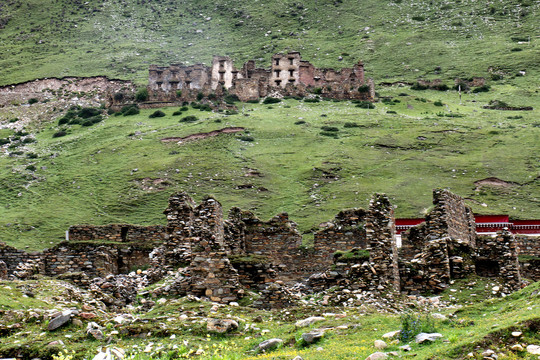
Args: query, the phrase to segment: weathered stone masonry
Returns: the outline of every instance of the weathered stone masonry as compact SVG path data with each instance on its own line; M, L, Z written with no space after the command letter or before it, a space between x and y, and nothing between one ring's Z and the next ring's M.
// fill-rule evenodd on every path
M242 101L255 100L268 96L305 96L315 91L323 97L338 99L348 99L373 100L375 96L373 80L364 80L364 64L360 61L351 68L344 68L339 71L331 69L318 69L306 60L302 60L299 52L292 52L285 54L277 54L273 55L270 69L257 68L253 60L247 62L238 71L234 66L231 58L224 56L214 56L211 67L200 64L188 66L179 65L161 66L151 65L149 69L149 81L148 86L150 101L175 103L196 100L199 92L206 96L212 94L218 97L228 94L235 95Z
M178 280L173 287L175 293L205 296L220 302L234 301L243 296L243 288L261 288L265 299L279 307L293 302L293 296L282 284L307 280L315 291L335 285L343 285L349 288L376 291L401 291L409 293L436 292L446 289L450 281L475 273L482 276L503 277L508 291L518 289L522 284L522 271L533 280L539 275L533 265L539 250L537 239L530 237L516 238L506 231L494 237L476 237L473 214L461 198L445 190L436 189L434 193L433 207L424 223L402 234L402 248L396 248L394 209L386 196L377 193L372 199L368 210L356 209L344 210L315 235L313 248L305 248L295 223L284 212L267 221L261 221L250 212L232 208L227 219L223 218L221 203L208 197L199 206L185 193L172 194L166 211L167 226L141 226L118 224L102 226L80 225L70 227L67 241L41 253L27 253L0 243L1 276L28 277L37 274L65 277L87 286L92 277L126 273L136 268L150 265L148 280L154 281L180 270ZM336 250L357 252L357 248L367 250L368 257L335 260ZM517 262L520 248L531 260ZM277 281L281 281L275 286L268 285Z

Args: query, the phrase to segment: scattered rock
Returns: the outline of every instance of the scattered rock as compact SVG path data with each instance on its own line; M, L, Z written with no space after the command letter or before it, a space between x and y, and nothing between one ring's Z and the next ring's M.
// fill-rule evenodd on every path
M63 312L59 315L54 318L49 322L48 327L47 326L48 331L53 331L63 326L69 322L71 318L72 312L69 310Z
M396 330L398 331L394 331L386 333L381 337L384 339L393 339L397 337L398 337L401 332L401 330Z
M399 349L400 349L407 352L407 351L411 351L412 350L410 346L411 345L402 345L404 346L400 346Z
M522 333L523 332L521 332L515 331L517 332L513 332L510 334L514 337L521 337Z
M387 343L381 340L375 340L374 345L376 349L380 350L384 349L388 347Z
M224 333L235 330L238 328L238 324L235 320L227 319L215 319L209 318L207 322L207 331L209 332Z
M325 320L325 318L323 317L308 317L310 318L305 318L307 319L297 321L295 324L296 327L306 327L311 325L316 322Z
M420 344L426 342L431 342L435 341L440 338L442 338L442 334L438 333L421 333L416 336L415 341Z
M439 313L433 313L432 316L434 319L441 320L445 320L448 318L444 315Z
M271 350L277 347L284 342L283 341L282 339L274 338L272 339L266 340L258 344L258 349L263 352L266 351Z
M522 345L518 344L514 344L510 349L514 351L523 351L524 349Z
M307 333L303 333L302 335L302 339L307 343L310 344L314 343L318 341L324 336L324 332L322 331L314 330Z
M540 346L536 345L528 345L526 349L528 353L535 355L540 355Z
M388 357L389 356L385 353L381 352L375 352L366 358L365 360L378 360L387 359Z
M496 352L490 349L489 349L485 351L480 354L484 357L493 357L491 356L495 354L495 353Z

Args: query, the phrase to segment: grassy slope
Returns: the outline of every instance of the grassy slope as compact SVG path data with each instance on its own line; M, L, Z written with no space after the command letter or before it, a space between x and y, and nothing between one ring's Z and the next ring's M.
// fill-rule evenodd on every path
M198 115L198 123L178 123L180 117L171 115L175 109L164 109L167 117L148 119L151 110L143 110L139 116L111 117L94 127L70 126L70 135L53 139L51 135L59 129L55 122L35 125L37 142L20 148L22 155L0 158L0 165L4 170L0 176L1 189L0 226L2 239L13 245L41 248L60 241L68 225L80 223L106 224L112 222L151 224L164 222L163 209L172 190L185 190L197 199L212 193L227 209L233 206L251 209L264 219L286 210L304 232L331 218L341 209L349 207L366 207L372 192L386 192L396 206L397 217L422 216L422 211L431 205L431 188L446 187L470 200L475 211L482 213L510 213L513 217L540 218L537 144L540 136L539 111L517 112L486 110L481 107L491 99L502 97L510 103L539 107L538 98L533 92L502 84L489 93L464 95L463 104L459 105L456 92L416 91L398 87L381 90L381 95L393 96L402 102L392 105L377 104L376 110L360 109L347 102L323 102L312 104L291 100L270 106L239 103L240 114L230 116L191 109L186 114ZM227 134L182 145L161 143L158 139L171 136L183 136L222 128L227 126L244 126L255 141L242 141L239 134ZM474 190L474 181L492 176L517 183L510 188ZM167 180L170 185L162 191L143 189L139 183L145 178ZM338 139L320 135L322 125L339 128ZM249 168L261 171L263 177L246 177ZM464 117L441 117L436 114L460 114ZM38 159L27 158L26 153L37 153ZM254 188L240 190L237 186L249 184ZM24 168L33 164L37 169L34 173ZM441 107L433 105L438 99L447 105ZM345 128L344 123L354 123L359 127ZM333 180L324 177L324 171L333 174ZM522 119L507 119L518 114ZM306 124L295 125L300 119ZM398 114L386 114L391 109Z
M91 1L87 3L80 0L11 0L2 5L0 19L11 19L0 33L2 52L0 56L0 85L44 77L72 75L107 75L145 82L148 64L210 62L212 54L231 55L240 64L250 58L263 60L262 65L267 66L271 53L288 50L298 50L315 65L333 67L349 66L359 58L366 62L368 74L378 81L385 79L414 79L419 76L452 78L456 76L485 76L489 67L498 68L512 75L522 69L538 76L538 42L539 2L529 0L511 0L496 2L465 0L458 2L428 1L322 0L286 1L282 0L232 1L220 0L148 1L124 0ZM441 66L441 75L433 74L436 66ZM517 41L530 39L530 43L518 45ZM343 54L345 59L341 62L337 58ZM520 52L510 51L520 47Z

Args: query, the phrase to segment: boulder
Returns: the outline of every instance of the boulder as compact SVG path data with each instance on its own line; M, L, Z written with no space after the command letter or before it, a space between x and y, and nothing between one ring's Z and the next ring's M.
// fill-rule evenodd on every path
M518 344L513 344L515 345L512 345L510 349L514 351L523 351L524 349L522 345Z
M540 346L536 345L528 345L526 349L528 353L535 355L540 355Z
M207 331L210 332L220 333L224 333L235 330L239 327L238 323L234 320L228 319L215 319L209 318L207 321Z
M386 348L388 347L387 343L381 340L375 340L374 345L377 350L381 350Z
M398 331L394 331L386 333L383 335L382 336L383 339L393 339L399 336L401 332L401 330L396 330Z
M416 336L415 341L420 344L426 342L432 342L440 338L442 338L442 334L438 333L421 333Z
M314 317L309 317L305 319L297 321L295 324L296 327L306 327L311 325L316 322L320 321L324 321L325 319L324 317L320 317L312 316Z
M389 358L387 357L389 356L385 353L381 352L375 352L366 358L365 360L381 360Z
M274 338L272 339L266 340L258 344L258 349L263 352L266 351L276 348L278 346L283 343L283 340L282 339Z
M324 336L324 332L322 331L314 330L307 333L303 333L302 335L302 339L307 343L309 344L314 343L318 341Z
M431 315L434 319L441 320L445 320L448 318L444 315L439 313L434 313Z
M63 326L69 322L71 318L72 312L69 310L63 312L59 315L55 317L49 322L48 327L47 326L48 331L53 331Z

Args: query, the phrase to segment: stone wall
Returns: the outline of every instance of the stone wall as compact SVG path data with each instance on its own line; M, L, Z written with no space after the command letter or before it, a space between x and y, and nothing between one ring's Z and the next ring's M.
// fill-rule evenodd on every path
M111 224L109 225L100 226L88 225L78 225L70 226L68 233L68 240L76 242L79 241L94 241L96 240L118 242L138 242L159 244L164 241L165 227L163 226L143 226L124 224Z
M540 237L538 236L515 235L516 246L518 250L519 255L523 255L530 256L540 257Z

